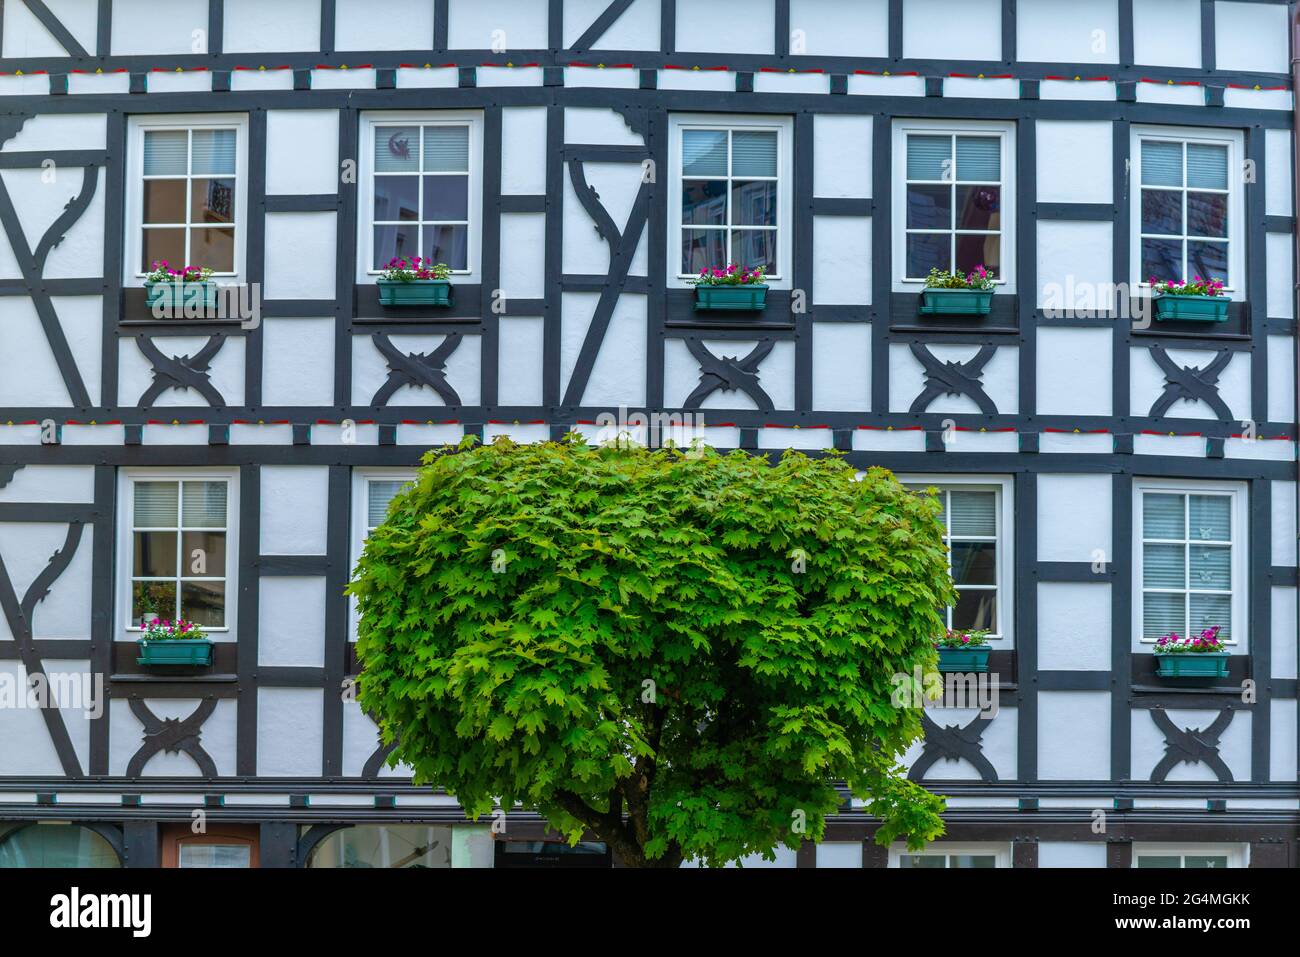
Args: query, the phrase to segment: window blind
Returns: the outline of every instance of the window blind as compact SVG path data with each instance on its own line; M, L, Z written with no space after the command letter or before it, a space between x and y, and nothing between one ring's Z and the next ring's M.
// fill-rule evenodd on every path
M1228 189L1228 151L1226 146L1199 144L1187 144L1187 184L1189 188Z
M220 528L226 525L227 486L225 482L186 481L183 485L182 500L182 519L185 527L209 528Z
M389 506L400 490L408 483L402 480L371 480L368 484L367 528L372 529L383 523L386 517Z
M183 176L187 173L188 153L188 133L184 130L169 130L165 131L145 131L144 136L144 175L168 175Z
M1189 502L1190 538L1196 540L1227 541L1231 540L1231 507L1229 498L1225 496L1192 495Z
M423 170L430 172L464 172L468 170L468 128L464 126L431 126L423 128L424 157Z
M411 126L381 126L375 128L374 157L375 173L400 172L417 172L419 168L419 135L418 128Z
M1176 633L1186 638L1185 596L1181 594L1169 594L1146 592L1143 596L1143 637L1149 639L1157 639L1171 633Z
M734 131L732 135L732 175L736 177L753 176L775 177L777 173L777 137L774 132L756 131Z
M236 168L236 131L228 130L193 130L191 170L194 175L234 175Z
M1001 140L993 137L973 137L959 136L956 141L957 179L964 181L993 182L1001 182Z
M950 533L955 536L986 536L991 537L996 535L996 496L994 492L986 491L951 491L950 496L951 507L950 524Z
M951 180L953 171L950 164L952 157L952 146L951 137L946 135L908 135L907 140L907 180L940 181Z
M141 528L156 527L176 528L178 516L178 484L174 482L135 482L134 487L134 525Z
M683 176L727 176L727 135L725 131L707 130L683 130L682 138Z
M1143 536L1147 539L1171 539L1180 540L1185 538L1184 513L1184 496L1176 494L1144 494L1143 499Z
M1141 177L1142 185L1179 187L1183 185L1183 167L1182 144L1169 142L1142 140L1141 145Z

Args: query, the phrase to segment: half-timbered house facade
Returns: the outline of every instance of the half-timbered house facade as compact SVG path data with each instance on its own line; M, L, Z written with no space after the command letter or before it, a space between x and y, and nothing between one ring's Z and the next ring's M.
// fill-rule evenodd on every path
M905 756L913 777L949 797L948 834L920 856L872 844L873 821L848 803L819 846L777 854L785 866L1297 866L1297 709L1295 159L1289 4L1259 0L182 0L0 0L0 865L475 866L609 860L599 844L556 856L536 818L508 813L503 834L465 820L452 798L411 786L352 697L354 613L343 591L365 536L426 449L470 435L542 441L616 417L654 441L663 414L687 415L716 448L841 450L858 469L878 464L942 494L959 598L951 624L992 631L997 700L927 710L926 737ZM1189 685L1156 675L1154 638L1216 624L1231 644L1229 678ZM211 667L163 670L137 662L140 621L152 612L199 620L217 642ZM154 259L211 266L225 291L216 313L160 315L146 304L145 275ZM767 309L723 314L696 309L691 275L729 260L768 267ZM388 259L415 254L451 266L452 306L381 306L375 279ZM998 280L988 315L943 317L919 308L928 270L985 266ZM1224 322L1153 319L1149 278L1220 277L1231 301Z

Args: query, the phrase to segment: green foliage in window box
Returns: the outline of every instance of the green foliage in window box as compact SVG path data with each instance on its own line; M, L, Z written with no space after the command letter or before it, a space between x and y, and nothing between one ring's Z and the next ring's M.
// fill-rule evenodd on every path
M188 308L190 315L206 313L217 308L217 284L210 280L214 270L210 267L184 266L177 270L164 260L153 262L151 271L145 276L146 304L151 311L164 313L162 318L184 318Z
M145 624L137 643L140 654L136 662L145 665L173 665L206 666L212 663L213 643L198 625L181 619L175 621L154 618Z
M385 523L369 536L349 591L359 599L360 702L420 783L448 789L472 817L521 802L575 842L588 829L631 867L675 867L686 857L714 866L823 837L825 821L843 802L834 785L841 780L883 821L877 841L906 840L914 850L941 834L943 800L908 780L897 759L921 734L920 709L892 704L898 678L933 671L940 609L954 601L937 502L910 493L886 471L872 468L859 483L842 459L788 452L775 464L750 455L589 446L573 435L564 442L517 446L507 440L429 452L417 480L394 499Z
M377 282L380 304L386 306L423 305L445 307L452 305L452 289L449 281L450 269L446 264L436 263L414 256L410 261L398 258L388 261Z
M987 672L991 649L988 643L988 631L965 631L949 629L936 643L939 656L939 671L945 673Z
M1158 662L1157 675L1164 677L1211 677L1226 678L1228 674L1228 653L1225 646L1218 636L1221 627L1214 626L1201 632L1199 636L1183 638L1174 632L1157 640L1154 651Z
M919 312L926 315L973 316L987 315L991 308L991 300L995 289L993 273L981 265L968 274L945 272L933 267L926 279Z
M764 281L765 267L750 267L731 264L724 268L719 267L702 269L698 276L687 281L695 286L696 292L695 309L701 311L759 311L765 309L768 287Z
M1203 279L1197 275L1192 281L1159 280L1152 276L1150 280L1155 308L1155 318L1159 321L1183 320L1217 322L1227 321L1229 297L1223 293L1224 283L1216 279Z

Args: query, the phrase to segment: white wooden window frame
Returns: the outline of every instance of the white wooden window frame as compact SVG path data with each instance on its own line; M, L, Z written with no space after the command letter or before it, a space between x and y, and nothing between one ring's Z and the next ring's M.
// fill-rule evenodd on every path
M1138 869L1140 856L1177 856L1181 858L1188 856L1211 856L1222 855L1228 858L1227 868L1243 868L1249 865L1249 845L1228 843L1210 844L1184 843L1134 843L1132 850L1132 868ZM1180 861L1180 868L1185 866L1185 862Z
M999 136L1001 143L1001 275L995 275L994 281L999 291L1008 294L1016 294L1016 218L1017 214L1015 122L956 120L898 119L894 121L892 132L892 244L891 274L893 291L915 293L924 288L924 277L906 278L906 241L907 135L912 134L932 135L939 134L978 134Z
M785 116L755 116L731 114L672 114L669 121L669 181L671 188L668 194L668 284L670 288L693 288L687 280L698 274L681 272L681 239L683 230L681 200L683 178L682 167L682 130L772 131L777 133L777 272L765 275L765 284L774 289L790 289L792 281L793 179L793 120Z
M484 221L482 168L483 164L483 113L475 110L439 110L409 111L365 111L361 117L360 155L357 160L359 191L357 284L374 284L383 270L374 267L374 164L375 132L377 127L398 124L425 126L465 126L469 130L468 153L469 184L466 270L452 270L452 276L472 283L481 279L482 234Z
M248 156L248 114L230 113L186 114L133 116L128 119L125 225L126 229L123 284L130 287L143 287L146 272L142 267L143 240L144 158L144 134L149 131L207 130L234 129L236 134L235 211L234 226L235 240L233 272L214 272L214 278L230 284L239 284L246 281L246 244L249 227L248 198L249 169ZM187 172L187 180L194 177Z
M224 575L226 585L225 608L225 626L203 628L211 636L225 636L224 640L236 640L236 627L238 619L239 492L239 472L233 469L203 468L131 468L118 470L117 559L117 611L115 616L119 640L134 641L140 634L142 629L131 624L134 521L134 483L151 481L225 481L227 485L226 514L226 551Z
M1144 139L1185 144L1228 145L1228 279L1223 292L1235 301L1245 300L1247 292L1244 257L1245 237L1243 176L1244 165L1244 143L1241 131L1188 127L1150 126L1131 126L1130 131L1130 159L1128 173L1128 189L1130 196L1130 282L1133 289L1150 289L1149 277L1142 274L1141 257L1142 224L1141 219L1141 144ZM1184 200L1183 232L1186 239L1187 225ZM1184 165L1184 199L1186 192L1186 170ZM1211 192L1216 190L1193 190Z
M1204 494L1221 494L1231 496L1232 546L1231 564L1232 582L1231 611L1231 636L1223 641L1226 646L1246 647L1242 637L1248 633L1248 566L1249 546L1248 493L1244 483L1217 482L1196 480L1144 478L1134 481L1132 514L1133 596L1132 633L1140 645L1153 646L1157 638L1147 638L1143 632L1144 588L1143 583L1144 505L1143 501L1145 493Z
M351 568L355 569L360 558L370 529L367 522L370 484L374 481L413 481L417 474L416 470L399 468L367 468L353 470L351 496L351 539L352 543ZM356 641L359 618L356 598L349 595L349 637L351 641Z
M888 868L900 869L902 856L948 857L955 855L970 855L993 856L995 860L995 868L1010 868L1012 863L1012 852L1010 843L994 842L981 843L973 842L963 843L939 841L930 844L922 851L909 851L905 845L900 843L891 845L889 849Z
M1014 481L1008 476L958 475L935 473L899 474L897 479L906 486L922 489L933 487L940 490L973 491L993 491L998 495L995 510L997 521L996 535L997 553L996 572L997 578L997 599L996 603L998 626L988 637L990 644L1001 650L1014 648L1014 597L1015 575L1014 551Z

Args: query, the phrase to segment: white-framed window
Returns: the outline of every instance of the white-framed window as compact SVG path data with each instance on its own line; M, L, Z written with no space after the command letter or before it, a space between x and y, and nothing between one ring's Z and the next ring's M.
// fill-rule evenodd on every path
M243 280L247 219L247 117L243 114L189 114L132 117L128 125L127 228L124 282L139 286L155 261L165 261L174 266L208 266L218 276L237 282Z
M791 265L792 180L791 147L792 121L787 117L690 114L673 116L670 121L670 174L668 260L676 272L674 285L683 286L685 278L697 276L703 268L722 267L732 263L750 267L764 266L771 285L789 289Z
M920 491L934 488L941 506L950 570L958 595L958 602L945 610L948 627L965 630L988 630L991 642L1010 638L1014 613L1013 587L1014 577L1013 550L1013 487L1011 479L1003 477L936 475L902 475L898 477L907 487Z
M352 563L354 568L361 555L366 540L374 529L383 523L390 503L400 490L416 478L415 470L392 468L354 469L352 487L352 533L353 547ZM356 640L358 616L355 597L350 597L349 601L351 621L350 640Z
M1014 124L967 121L898 120L893 126L894 291L916 291L932 269L968 273L982 264L1008 292L1014 292L1015 235Z
M1243 140L1240 131L1134 126L1131 131L1130 197L1133 237L1131 266L1136 284L1149 284L1149 279L1191 281L1196 277L1221 279L1234 298L1244 298L1244 223L1242 183Z
M1007 868L1011 866L1011 849L1008 844L996 843L956 843L940 841L927 846L924 850L917 852L909 851L903 844L891 845L889 852L889 867L908 869L918 868L939 869Z
M474 111L401 111L363 114L362 126L359 258L358 281L371 282L391 259L417 257L448 265L453 273L472 278L479 273L482 219L482 114Z
M190 620L211 632L230 632L235 622L238 496L237 474L233 470L197 469L132 469L119 472L119 514L120 624L125 632L138 632L143 622L154 618Z
M1243 484L1147 479L1136 482L1134 490L1134 521L1135 611L1134 630L1148 644L1173 631L1186 638L1218 624L1220 639L1232 644L1246 631L1247 492Z
M1247 866L1248 846L1239 844L1194 844L1134 843L1132 851L1132 867L1137 868L1241 868Z

